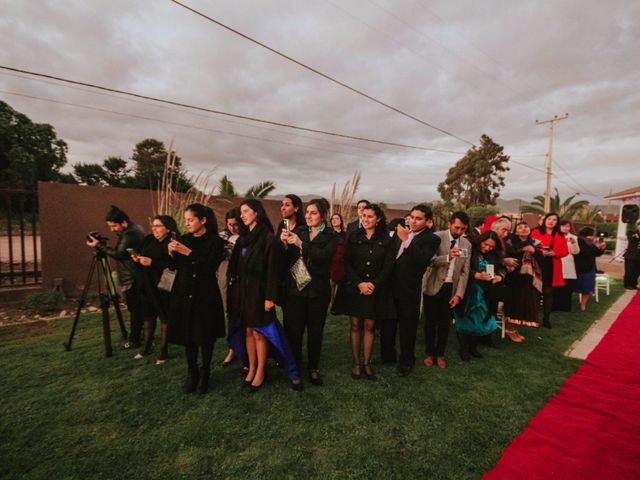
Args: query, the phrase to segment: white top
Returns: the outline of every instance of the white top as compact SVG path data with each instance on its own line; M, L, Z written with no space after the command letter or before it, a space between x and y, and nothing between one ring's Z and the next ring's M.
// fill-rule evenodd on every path
M569 251L569 254L561 259L562 263L563 273L563 279L576 279L577 277L574 259L574 255L577 255L580 251L577 238L574 234L568 233L566 237Z

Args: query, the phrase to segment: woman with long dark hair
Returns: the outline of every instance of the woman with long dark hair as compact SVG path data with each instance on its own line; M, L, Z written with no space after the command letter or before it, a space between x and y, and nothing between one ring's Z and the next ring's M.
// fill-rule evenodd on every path
M168 358L168 321L170 292L159 290L157 286L165 268L169 267L171 259L168 253L168 246L172 235L179 235L177 224L171 216L165 215L156 215L151 222L151 234L145 237L137 250L131 254L132 260L137 263L136 279L134 283L137 287L140 300L140 308L143 319L143 335L144 341L142 350L133 358L140 359L151 353L153 339L156 326L156 321L159 317L161 324L161 345L160 354L155 364L164 364Z
M550 320L550 316L553 306L553 297L554 287L560 287L564 285L562 266L562 258L569 253L566 239L562 234L560 230L560 219L558 215L552 212L545 215L540 226L532 231L531 237L535 240L538 240L544 257L541 264L543 280L543 325L547 328L552 328Z
M272 226L260 201L253 199L245 199L240 205L240 235L234 247L228 268L228 291L229 343L236 354L240 354L249 368L244 381L250 392L257 392L265 383L266 369L269 342L275 347L288 369L293 388L298 391L303 388L292 352L283 330L276 318L275 309L280 284L279 271L279 250Z
M477 349L477 345L480 338L490 334L497 329L496 315L497 309L496 295L492 291L495 285L503 281L506 275L502 261L504 254L502 241L496 232L489 230L479 235L474 241L470 267L469 283L463 300L455 311L456 328L460 344L460 356L463 361L469 361L471 356L478 358L483 357Z
M211 362L215 340L225 335L224 313L222 300L217 283L216 272L224 256L224 243L217 234L217 223L213 209L195 202L185 208L184 216L187 233L169 243L168 250L173 259L176 275L171 295L169 336L172 342L184 345L188 369L187 376L183 389L186 394L197 390L202 394L207 393L209 386ZM201 350L202 366L198 369L198 350Z
M560 230L567 242L568 254L561 259L564 284L564 286L554 288L553 309L557 311L571 312L572 306L572 297L575 290L575 285L577 277L574 256L579 254L580 250L578 242L578 237L572 233L572 223L568 220L560 220Z
M344 246L346 235L346 228L341 214L336 212L332 214L330 221L330 225L332 229L338 237L338 241L335 253L331 263L330 270L331 300L331 304L334 301L338 284L344 281L345 272L343 260Z
M239 236L240 211L238 207L234 207L225 213L225 229L219 232L219 236L224 242L224 246L225 256L219 267L217 272L218 284L222 297L225 313L227 310L227 271L229 262L233 248ZM228 367L235 358L233 350L230 347L222 364L223 367Z
M374 339L375 324L395 317L395 309L389 284L393 269L394 257L392 240L387 233L385 214L377 204L370 204L363 208L361 219L362 227L347 236L344 253L344 260L346 275L346 295L343 313L350 316L350 334L353 362L351 375L355 379L361 378L363 371L367 379L372 380L377 379L371 367ZM364 362L360 361L361 336Z
M323 332L327 314L327 310L331 296L331 289L329 281L331 263L337 247L338 237L326 224L327 206L322 199L312 199L307 203L305 213L306 226L299 226L294 232L282 231L281 240L288 245L285 256L288 273L284 291L284 327L292 347L299 371L302 363L302 342L306 328L307 334L307 350L308 358L307 367L311 383L319 386L323 384L319 369L319 363ZM293 272L301 257L310 276L309 284L301 285L295 278Z
M507 290L507 297L505 303L505 313L507 324L506 333L510 340L517 343L522 343L526 339L517 331L517 326L539 327L539 308L542 291L542 275L540 264L543 258L541 249L536 247L536 243L531 237L531 227L525 222L519 222L516 226L516 230L506 248L506 255L517 260L517 267L507 274L506 280Z

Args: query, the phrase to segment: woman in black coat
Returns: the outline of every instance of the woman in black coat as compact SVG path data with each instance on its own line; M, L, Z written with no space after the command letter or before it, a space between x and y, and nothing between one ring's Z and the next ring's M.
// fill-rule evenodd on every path
M583 227L578 234L578 243L580 251L574 258L577 276L576 285L576 290L580 295L580 310L585 311L590 295L595 293L596 285L596 258L603 254L606 244L603 238L594 241L595 230L590 227Z
M392 240L387 233L385 215L378 205L372 204L364 208L361 218L362 228L347 236L344 253L344 260L346 275L346 291L345 306L338 309L349 315L351 324L350 333L353 360L352 377L357 380L362 376L362 367L368 380L377 380L370 364L373 350L375 323L396 317L395 310L389 283L393 269L394 255ZM360 363L361 324L364 323L364 337L362 341L364 353L364 363Z
M224 337L225 331L223 304L217 283L216 272L224 256L224 243L217 233L217 223L213 211L204 205L196 203L186 207L184 218L188 233L169 243L168 249L173 258L173 265L177 272L171 295L169 336L171 341L185 346L188 369L187 377L183 389L185 393L190 393L198 389L198 393L206 393L209 386L210 368L215 338ZM198 369L198 346L202 356L202 369Z
M269 342L275 347L287 365L294 389L301 389L302 385L287 339L275 316L275 306L280 285L280 276L279 247L273 232L273 228L262 205L258 200L246 199L240 204L240 235L234 247L229 264L228 273L228 300L227 304L230 329L229 342L235 353L245 354L249 369L245 378L245 385L250 387L250 392L256 392L265 384L265 370ZM244 346L241 339L244 332Z
M308 371L311 384L322 385L322 379L318 369L323 332L327 314L327 310L331 297L330 268L338 243L338 235L326 224L327 206L322 199L311 199L306 207L305 214L306 226L298 226L293 233L287 230L282 231L280 238L286 248L285 261L287 274L284 291L284 327L291 345L298 369L300 370L302 362L302 344L305 328L307 332ZM301 257L311 278L309 283L300 287L291 273L291 269Z
M171 259L168 253L168 246L172 235L179 233L175 220L169 215L156 215L152 221L151 227L152 233L145 238L137 251L131 253L132 260L137 263L136 278L134 284L138 289L141 311L144 323L144 343L142 351L136 355L134 359L142 359L151 352L153 338L156 325L156 319L160 317L161 325L161 352L155 364L159 365L165 363L168 357L168 336L167 338L170 292L159 290L157 286L165 268L169 267Z

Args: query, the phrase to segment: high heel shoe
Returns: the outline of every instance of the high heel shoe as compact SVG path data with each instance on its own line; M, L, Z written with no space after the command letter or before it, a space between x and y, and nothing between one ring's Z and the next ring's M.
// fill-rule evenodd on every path
M362 376L362 369L361 365L354 365L352 368L351 375L352 379L357 380L361 378ZM358 371L356 374L355 370L357 367Z
M370 363L368 363L363 365L364 369L364 373L368 381L375 381L377 380L377 376L376 376L371 368Z
M323 380L321 375L319 371L317 370L313 370L309 372L309 378L311 383L316 386L322 386L323 384Z
M301 379L297 379L300 380L296 383L294 383L294 380L291 380L291 388L295 391L300 392L304 390L304 385Z

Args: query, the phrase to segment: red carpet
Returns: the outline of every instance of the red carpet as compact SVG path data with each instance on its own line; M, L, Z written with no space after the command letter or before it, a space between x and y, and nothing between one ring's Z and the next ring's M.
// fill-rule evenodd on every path
M483 476L485 480L566 479L596 479L600 480L625 479L640 479L640 294L637 294L615 322L596 348L556 394L534 417L522 433L513 440L493 469Z

